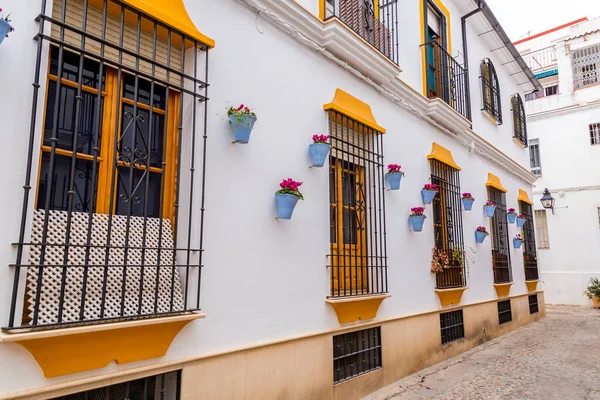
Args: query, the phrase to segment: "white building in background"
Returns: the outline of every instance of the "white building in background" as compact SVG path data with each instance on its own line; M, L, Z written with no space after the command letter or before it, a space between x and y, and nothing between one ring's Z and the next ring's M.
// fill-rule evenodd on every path
M0 399L30 398L175 399L358 399L396 380L545 316L544 294L538 280L531 187L536 178L529 169L525 114L522 97L541 87L483 0L460 0L4 0L2 7L13 15L15 31L0 45L0 94L2 202L0 217ZM276 219L275 193L282 178L299 180L305 200L298 204L291 220ZM234 143L226 106L242 103L254 110L259 118L247 144ZM440 186L421 232L411 231L408 221L411 207L423 206L421 188L429 182ZM324 168L312 168L308 148L314 133L327 134L332 148ZM401 164L405 175L399 192L385 189L386 164ZM507 209L513 207L530 216L523 230L508 222ZM471 211L462 210L461 192L471 192L477 201ZM475 243L475 228L485 226L491 235L481 244ZM482 206L490 198L498 205L492 218L485 217ZM434 248L443 268L438 274L430 273ZM524 232L525 245L515 249L512 238Z
M583 295L590 277L600 277L600 18L591 20L583 18L515 43L525 60L545 89L541 92L526 96L526 109L529 123L528 130L532 172L540 178L534 183L534 201L538 254L547 303L590 305L589 299ZM555 201L554 211L544 209L539 201L547 187Z

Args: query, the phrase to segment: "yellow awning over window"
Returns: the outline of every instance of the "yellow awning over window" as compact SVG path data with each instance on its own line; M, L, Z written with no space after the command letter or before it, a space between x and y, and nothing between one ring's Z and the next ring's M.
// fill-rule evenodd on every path
M521 189L519 189L518 201L521 201L528 204L533 205L533 202L529 199L528 194L527 192Z
M211 48L215 46L214 40L203 34L197 29L186 11L183 0L120 0L126 5L155 19L193 39ZM115 3L109 2L108 13L113 16L120 18L120 6ZM104 0L90 0L89 4L94 7L103 10ZM153 25L143 22L142 29L152 35L153 29ZM130 22L131 17L126 14L125 18L127 23L136 26L137 22L135 18ZM159 37L164 36L163 29L159 29ZM174 41L173 46L181 47L181 43L177 44L174 37ZM186 48L194 45L186 43Z
M434 142L433 141L432 147L432 151L427 157L427 159L435 159L460 171L461 169L455 162L452 155L451 151L440 145Z
M336 91L334 98L332 102L324 105L324 110L333 110L345 115L381 133L386 133L386 130L382 127L378 125L372 113L370 105L362 101L342 90L338 88Z
M492 187L505 193L508 191L502 185L499 177L491 173L488 173L488 180L486 184L487 187Z

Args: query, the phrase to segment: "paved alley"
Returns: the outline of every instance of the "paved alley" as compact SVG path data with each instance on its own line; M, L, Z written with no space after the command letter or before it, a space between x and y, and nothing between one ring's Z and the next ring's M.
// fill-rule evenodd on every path
M369 396L364 400L441 399L524 399L532 400L561 399L600 399L600 311L589 308L566 306L547 306L547 317L446 361L407 377Z

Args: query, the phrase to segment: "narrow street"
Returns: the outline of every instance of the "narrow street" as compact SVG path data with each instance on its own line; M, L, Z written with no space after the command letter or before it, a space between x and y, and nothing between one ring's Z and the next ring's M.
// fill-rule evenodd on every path
M561 399L600 399L600 341L598 337L600 330L600 311L589 308L566 306L547 306L547 318L526 326L453 358L407 377L365 398L365 400L440 399L526 399L530 400Z

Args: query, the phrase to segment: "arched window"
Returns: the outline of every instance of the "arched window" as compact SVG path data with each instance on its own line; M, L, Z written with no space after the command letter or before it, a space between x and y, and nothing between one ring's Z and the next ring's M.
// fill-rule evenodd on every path
M497 75L494 67L491 61L487 58L481 62L480 70L482 84L483 106L482 110L484 111L494 118L498 124L502 124L502 116L500 94L500 89Z
M526 117L523 103L522 99L518 93L513 95L511 99L512 113L513 117L514 133L513 137L523 144L524 147L527 147L527 136Z

